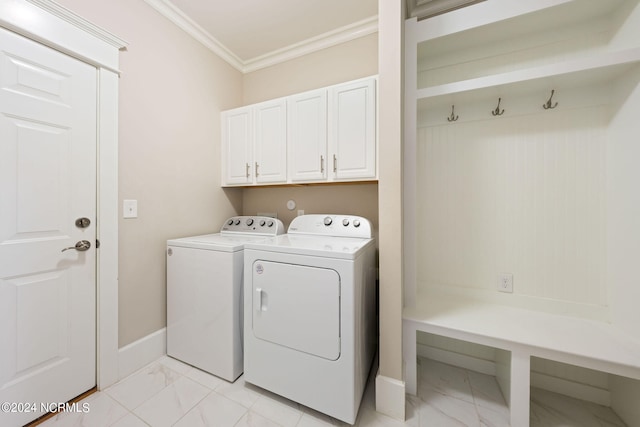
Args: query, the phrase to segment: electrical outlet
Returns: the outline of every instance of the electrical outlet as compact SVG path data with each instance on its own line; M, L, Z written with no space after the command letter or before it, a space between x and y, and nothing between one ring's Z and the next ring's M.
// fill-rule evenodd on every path
M509 273L503 273L498 276L497 285L497 290L501 292L513 293L513 274Z

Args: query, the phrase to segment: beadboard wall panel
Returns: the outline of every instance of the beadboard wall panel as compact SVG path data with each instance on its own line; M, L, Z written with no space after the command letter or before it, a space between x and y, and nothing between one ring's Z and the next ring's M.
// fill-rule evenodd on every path
M607 108L603 105L584 108L546 111L533 115L429 126L418 130L417 189L418 281L423 286L465 287L495 293L499 273L512 273L514 277L514 294L603 307L608 304L605 282L606 249L605 244L605 201Z

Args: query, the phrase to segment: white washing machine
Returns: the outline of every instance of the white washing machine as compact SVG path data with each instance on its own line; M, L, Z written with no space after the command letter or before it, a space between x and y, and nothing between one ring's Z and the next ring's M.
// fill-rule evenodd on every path
M220 233L167 240L167 354L186 363L230 381L237 379L243 373L242 318L243 251L245 243L258 242L285 232L281 220L265 217L236 216L225 221Z
M245 270L244 293L245 297L244 324L245 338L244 377L246 381L343 421L354 424L376 348L375 295L376 266L375 259L375 246L370 222L362 217L343 215L305 215L294 218L286 234L263 242L246 243L244 252Z

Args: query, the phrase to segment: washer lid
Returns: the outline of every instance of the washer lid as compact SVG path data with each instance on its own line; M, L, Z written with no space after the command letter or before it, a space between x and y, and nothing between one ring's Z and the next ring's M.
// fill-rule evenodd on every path
M366 248L370 245L374 245L374 239L319 236L313 235L303 235L287 234L263 240L262 242L253 242L245 244L245 249L254 249L269 252L275 252L296 254L321 257L347 259L354 259Z
M268 239L264 236L233 234L228 235L226 234L215 233L215 234L202 235L169 240L167 242L167 246L182 247L209 250L232 252L242 250L247 243L256 243Z

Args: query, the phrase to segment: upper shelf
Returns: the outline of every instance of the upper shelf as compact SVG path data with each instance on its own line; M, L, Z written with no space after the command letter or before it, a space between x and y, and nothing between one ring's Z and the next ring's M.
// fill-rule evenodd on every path
M573 89L597 85L604 87L640 62L640 43L637 39L637 28L640 24L640 0L518 0L488 0L453 12L421 21L409 20L406 26L407 87L415 86L415 91L408 90L407 97L416 99L418 109L437 107L464 99L466 103L486 98L548 92L553 89L560 90Z
M423 102L436 103L443 100L450 100L451 95L491 89L491 93L498 92L507 92L510 86L528 82L531 89L551 89L555 86L573 87L590 85L602 81L611 80L640 62L640 47L613 52L602 53L597 55L559 63L540 66L449 83L417 90L416 95L419 104Z

